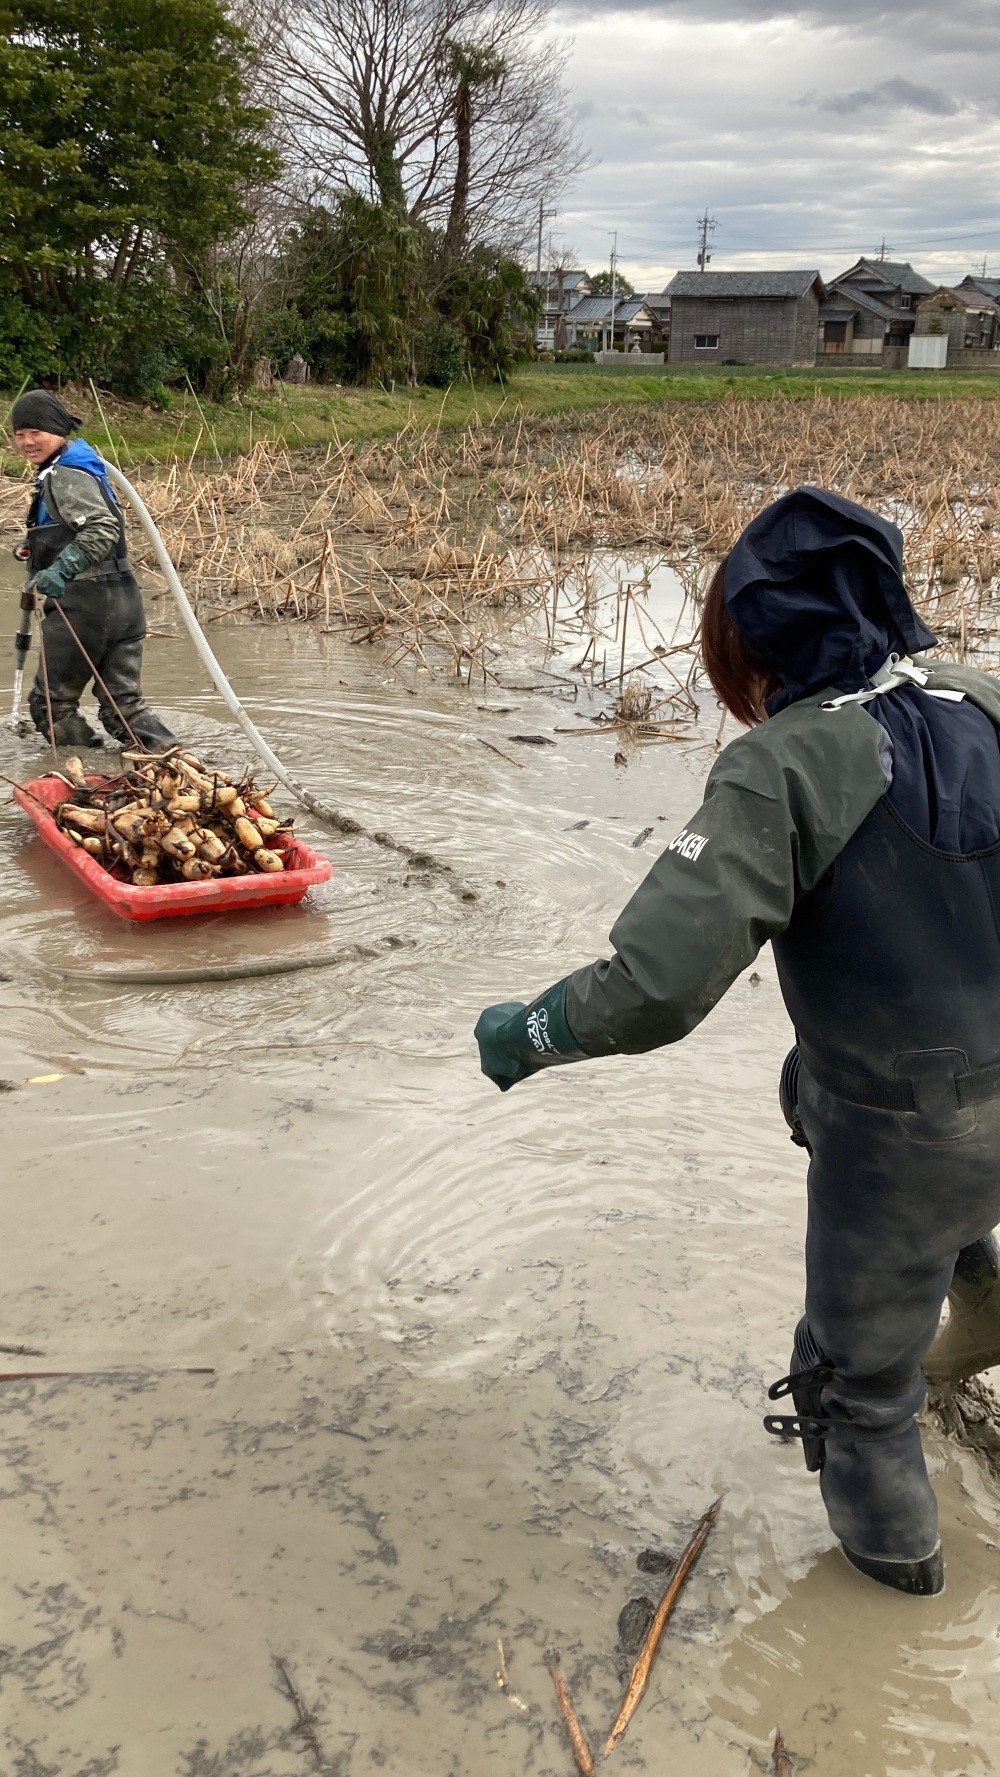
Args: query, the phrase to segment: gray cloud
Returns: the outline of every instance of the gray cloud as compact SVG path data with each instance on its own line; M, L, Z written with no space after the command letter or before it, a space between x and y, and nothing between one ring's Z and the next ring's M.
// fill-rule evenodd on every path
M624 270L640 288L658 289L676 268L695 264L696 221L706 205L719 222L713 241L714 268L816 267L828 276L885 242L890 256L909 259L936 283L956 280L988 254L991 269L1000 265L1000 211L995 174L1000 145L997 93L1000 7L959 0L932 15L889 0L877 7L860 0L813 0L806 8L771 0L673 0L606 0L604 8L575 17L570 77L593 163L551 223L593 270L606 262L615 229ZM974 36L989 25L992 55Z
M928 0L617 0L613 8L603 0L557 0L559 15L571 24L574 18L596 18L610 12L686 20L694 22L735 21L750 23L797 19L822 28L896 30L904 23L909 40L917 36L930 40L995 46L1000 38L1000 11L993 0L952 0L946 9Z
M592 119L606 119L612 123L647 129L652 128L652 118L649 112L633 104L599 104L592 100L585 100L573 104L573 112L579 122L584 123Z
M793 103L798 106L848 115L871 109L885 112L906 108L934 116L955 116L963 107L959 101L941 89L914 83L904 78L898 77L881 82L870 88L824 95L814 90Z

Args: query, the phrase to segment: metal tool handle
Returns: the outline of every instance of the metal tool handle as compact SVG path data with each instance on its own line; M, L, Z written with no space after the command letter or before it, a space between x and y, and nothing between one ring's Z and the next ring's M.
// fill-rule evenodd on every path
M22 592L20 602L21 615L19 627L15 637L15 663L17 670L23 671L30 644L32 621L35 608L35 594L33 588L33 581L29 580Z

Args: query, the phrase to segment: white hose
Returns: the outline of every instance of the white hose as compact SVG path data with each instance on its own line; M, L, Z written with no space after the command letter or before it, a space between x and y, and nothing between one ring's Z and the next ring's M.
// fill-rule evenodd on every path
M203 632L152 517L140 495L119 469L109 463L104 465L113 486L127 497L153 547L159 567L171 591L195 647L220 695L260 758L283 785L307 808L319 818L343 833L359 833L363 831L360 823L331 809L291 776L246 713L228 681Z
M203 632L154 521L140 495L117 467L105 461L105 468L111 484L128 499L153 548L160 569L170 589L192 641L222 699L268 770L308 809L320 819L342 833L360 835L383 847L401 853L414 867L439 873L450 879L449 886L464 900L478 900L476 893L455 877L451 867L429 852L413 849L383 831L370 832L352 817L332 809L291 776L246 713L226 677Z

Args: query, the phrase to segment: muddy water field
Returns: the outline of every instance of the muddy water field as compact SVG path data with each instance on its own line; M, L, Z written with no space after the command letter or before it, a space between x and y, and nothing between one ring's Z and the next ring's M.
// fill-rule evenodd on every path
M716 749L732 736L690 652L705 575L737 527L775 488L814 478L895 513L907 534L913 584L952 653L982 654L993 636L994 442L979 435L976 404L816 403L691 409L581 430L510 425L198 469L141 479L228 675L280 757L327 802L450 863L456 882L299 812L297 829L336 863L333 878L297 908L132 927L87 898L9 802L0 806L5 1187L0 1472L0 1771L4 1777L356 1777L371 1770L439 1777L574 1772L547 1666L556 1649L592 1746L604 1742L631 1661L618 1622L629 1601L656 1600L696 1521L719 1494L721 1515L665 1634L646 1695L613 1760L656 1777L736 1777L778 1769L771 1742L780 1727L793 1772L832 1777L988 1777L1000 1731L1000 1494L987 1459L989 1396L926 1428L949 1565L944 1596L910 1601L863 1582L839 1557L801 1453L763 1434L767 1383L784 1371L803 1290L804 1160L780 1122L774 1082L791 1036L767 951L690 1040L658 1055L556 1070L502 1097L480 1077L471 1028L483 1003L528 995L607 948L608 926L656 853L695 809ZM233 768L247 755L151 572L145 682L153 703L196 750ZM307 953L335 960L299 974L176 986L113 977ZM0 728L0 772L22 780L47 768L46 748ZM14 567L4 578L5 648L17 622ZM2 495L6 523L24 499L17 483Z

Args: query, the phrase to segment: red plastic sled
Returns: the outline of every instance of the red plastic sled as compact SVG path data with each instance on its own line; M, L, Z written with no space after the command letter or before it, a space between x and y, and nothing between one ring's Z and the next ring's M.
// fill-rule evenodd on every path
M63 779L47 776L14 788L14 799L31 817L44 841L94 894L116 913L125 918L139 921L301 902L309 887L327 881L332 875L333 865L293 836L276 835L271 846L282 851L286 864L284 872L143 887L117 880L102 865L63 834L49 810L70 797L69 787ZM87 781L97 786L103 779L91 776Z

